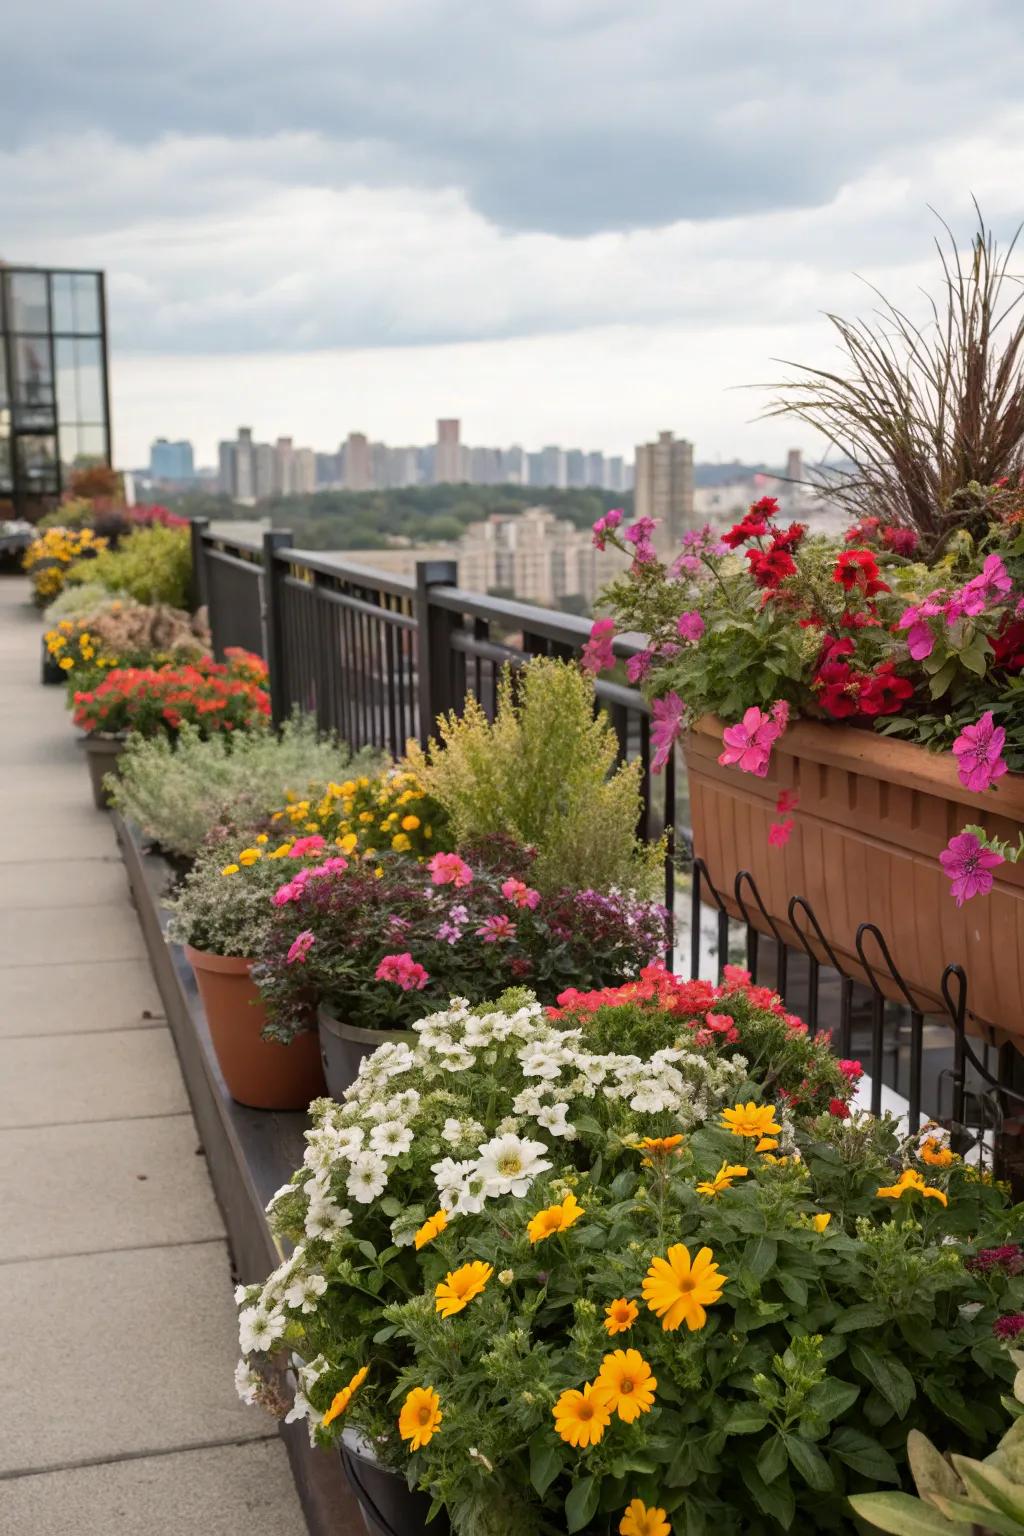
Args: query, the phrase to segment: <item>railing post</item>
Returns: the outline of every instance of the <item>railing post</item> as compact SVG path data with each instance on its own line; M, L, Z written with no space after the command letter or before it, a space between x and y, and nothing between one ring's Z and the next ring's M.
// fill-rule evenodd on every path
M454 684L454 655L450 642L451 633L458 625L457 615L431 605L430 590L433 586L457 585L457 563L445 560L416 562L417 675L418 689L419 734L422 746L427 745L437 717L460 704Z
M209 605L209 594L204 537L209 528L209 520L205 518L193 518L190 523L192 575L191 573L190 595L193 611Z
M293 546L294 540L291 530L271 530L263 534L262 618L264 641L264 655L268 668L268 680L271 703L271 721L277 729L290 712L285 687L286 675L284 653L283 608L281 601L281 583L284 572L275 557L276 551Z

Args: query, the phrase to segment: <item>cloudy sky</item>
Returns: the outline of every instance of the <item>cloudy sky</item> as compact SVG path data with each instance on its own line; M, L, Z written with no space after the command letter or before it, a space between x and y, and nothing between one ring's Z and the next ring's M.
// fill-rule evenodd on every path
M969 238L972 192L1001 235L1024 215L1024 38L1018 0L860 0L853 6L798 0L318 0L304 8L273 0L185 0L149 7L132 0L39 0L7 34L0 109L0 254L5 260L104 267L109 272L116 452L122 465L144 462L153 435L191 436L204 463L239 423L329 449L351 428L397 443L430 439L436 415L461 415L468 442L558 442L621 452L665 426L694 438L699 458L778 457L791 440L810 447L805 428L756 419L778 358L831 359L823 310L869 310L865 277L913 304L919 283L934 288L934 207Z

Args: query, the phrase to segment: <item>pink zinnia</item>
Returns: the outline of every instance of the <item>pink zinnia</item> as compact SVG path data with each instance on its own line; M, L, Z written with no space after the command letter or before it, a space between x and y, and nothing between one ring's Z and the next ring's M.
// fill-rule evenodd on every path
M947 847L939 856L939 861L951 884L951 892L959 908L966 901L979 894L986 894L992 889L993 877L991 871L1005 861L1002 855L983 846L973 833L962 832L951 839Z
M975 725L967 725L954 742L952 750L957 759L960 781L968 790L981 793L1009 770L1001 755L1006 737L1005 729L994 725L993 713L990 709L984 713Z
M773 847L781 847L787 844L791 835L793 827L793 820L790 816L781 821L773 822L770 826L768 836L769 845Z
M281 886L272 895L272 902L275 906L280 907L300 898L304 884L293 880Z
M741 770L762 777L766 776L772 747L783 731L783 726L756 706L751 706L744 714L742 722L726 727L723 732L724 751L719 755L718 761L722 766L738 765Z
M309 930L304 930L294 940L287 953L286 963L291 965L297 962L303 962L307 956L314 943L314 934Z
M602 551L606 548L607 534L617 528L621 524L623 517L623 509L611 509L592 524L593 546Z
M511 878L502 883L501 888L502 894L514 905L521 908L535 909L540 901L540 893L536 890L529 887L521 880Z
M671 691L662 698L653 700L651 706L652 720L650 732L651 747L655 748L651 763L652 773L660 773L667 763L674 744L682 730L685 707L684 703L675 691Z
M474 932L486 943L496 943L510 940L515 937L516 926L504 913L486 918L479 928Z
M703 635L705 630L705 622L698 611L684 611L677 620L677 632L680 638L689 643L697 643Z
M615 661L612 645L615 635L615 625L612 619L597 619L592 626L590 634L582 649L581 664L584 670L595 675L614 666Z
M859 1061L851 1059L841 1059L838 1064L840 1072L852 1083L856 1083L863 1075L864 1069L862 1065Z
M437 853L431 859L428 864L434 885L453 884L457 889L470 884L473 878L472 870L459 855L452 853Z
M413 960L410 952L385 956L378 965L375 972L375 979L395 983L404 991L424 989L429 979L429 975L423 966Z

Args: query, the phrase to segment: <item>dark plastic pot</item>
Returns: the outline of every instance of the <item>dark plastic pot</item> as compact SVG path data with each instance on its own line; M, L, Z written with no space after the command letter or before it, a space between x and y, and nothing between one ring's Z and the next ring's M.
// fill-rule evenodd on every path
M338 1019L322 1004L318 1010L318 1023L321 1059L329 1096L338 1100L357 1077L361 1061L384 1043L402 1041L415 1042L415 1032L406 1030L371 1030L351 1025Z
M441 1511L429 1525L426 1518L432 1501L428 1496L417 1490L410 1490L404 1478L383 1466L369 1455L353 1435L346 1434L340 1448L343 1467L355 1494L369 1536L451 1536L451 1525L445 1513Z
M82 741L91 782L94 802L97 809L104 810L109 807L110 802L103 780L108 773L116 774L118 761L125 748L125 738L90 735Z
M50 654L47 648L45 638L41 639L41 682L45 685L59 685L66 682L66 671L60 667L56 658Z

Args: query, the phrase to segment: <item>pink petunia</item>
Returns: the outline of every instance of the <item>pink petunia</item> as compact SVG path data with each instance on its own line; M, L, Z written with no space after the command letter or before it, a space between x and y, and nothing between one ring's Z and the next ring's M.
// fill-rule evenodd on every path
M739 1032L734 1019L728 1015L715 1013L708 1011L705 1016L705 1026L712 1034L723 1038L730 1043L736 1043L740 1037Z
M752 977L749 970L727 962L723 967L723 979L728 986L735 988L745 987L750 984Z
M864 1068L858 1060L848 1059L841 1059L838 1064L840 1072L852 1083L856 1083L863 1076Z
M705 630L705 622L698 611L684 611L677 620L677 632L680 638L689 643L697 643L703 635Z
M954 742L952 750L957 760L960 782L972 792L983 792L1009 770L1001 755L1006 737L1005 728L995 726L992 711L986 711L975 724L966 726Z
M592 524L592 541L595 548L602 551L606 548L607 535L619 527L624 515L622 509L611 509Z
M375 972L375 979L392 982L399 986L403 991L422 990L429 980L429 975L423 966L413 960L410 952L385 956L379 963Z
M651 763L652 773L660 773L669 760L674 743L682 731L685 708L684 702L675 691L671 691L662 698L653 700L651 706L652 721L650 731L650 740L654 753Z
M897 628L906 630L909 653L914 660L922 660L929 656L934 648L935 640L931 629L922 616L922 605L906 607L897 624Z
M657 524L655 519L645 515L639 518L624 531L623 538L634 545L634 566L653 563L656 559L656 553L650 539Z
M514 938L516 933L516 926L504 913L486 918L482 924L474 932L486 943L494 943L508 941Z
M938 857L944 872L951 881L951 892L958 907L976 895L989 893L993 884L992 870L1005 862L1003 856L995 851L984 847L973 833L963 832L952 837L947 847Z
M522 880L511 878L503 882L501 886L502 894L514 905L520 908L535 909L540 901L540 893L536 890L529 887Z
M595 675L614 666L615 660L612 645L615 635L615 622L610 619L598 619L593 623L589 637L582 648L581 663L584 670Z
M784 847L788 842L793 829L793 820L790 816L783 820L772 823L769 828L768 839L769 845L773 847Z
M313 933L309 930L303 930L295 939L287 952L286 963L290 965L300 962L304 962L315 941Z
M794 790L783 789L779 792L775 804L775 809L779 815L785 816L796 810L799 804L799 793Z
M649 673L653 662L654 653L651 649L647 648L628 658L626 662L626 673L628 681L634 685L643 682Z
M296 859L317 852L325 846L325 840L323 836L316 834L297 839L292 845L287 856Z
M767 713L752 705L746 711L740 723L725 727L723 734L724 751L719 755L718 762L724 766L738 765L742 772L750 772L759 777L766 777L772 747L782 734L784 728Z
M473 872L457 853L438 853L431 858L428 865L434 885L452 884L457 888L468 886L473 878Z

